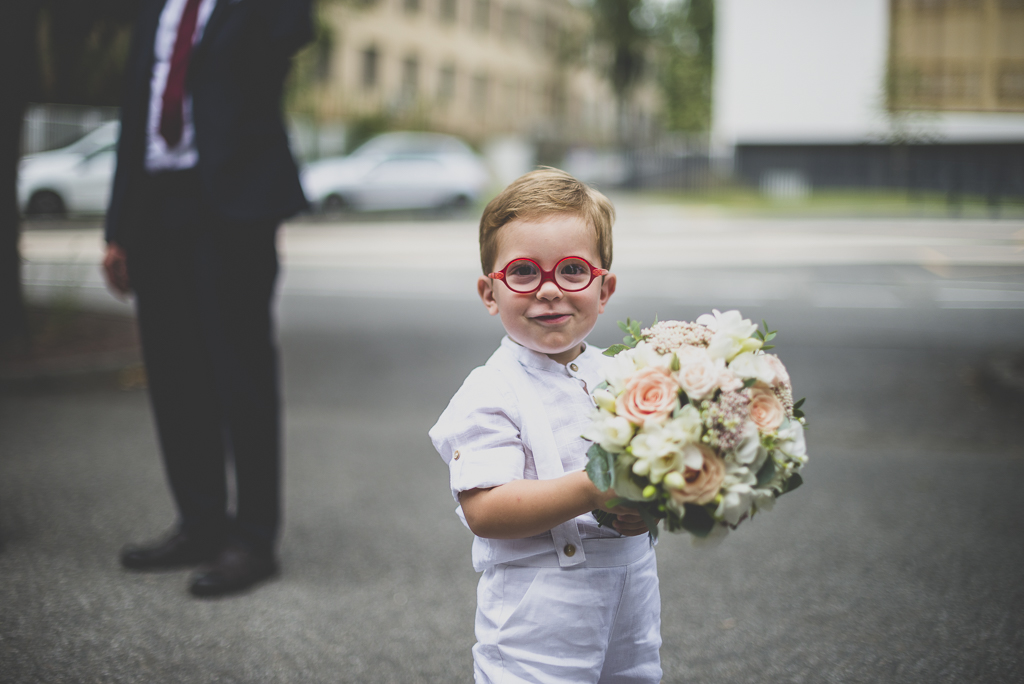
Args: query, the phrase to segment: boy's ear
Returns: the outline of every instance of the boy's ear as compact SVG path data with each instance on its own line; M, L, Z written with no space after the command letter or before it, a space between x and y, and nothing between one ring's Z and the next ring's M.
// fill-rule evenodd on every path
M617 281L615 274L610 273L603 277L600 293L600 304L599 313L603 313L605 305L610 297L616 291Z
M482 276L478 279L477 286L478 294L483 302L491 316L499 314L498 306L494 296L493 287L494 281L486 276Z

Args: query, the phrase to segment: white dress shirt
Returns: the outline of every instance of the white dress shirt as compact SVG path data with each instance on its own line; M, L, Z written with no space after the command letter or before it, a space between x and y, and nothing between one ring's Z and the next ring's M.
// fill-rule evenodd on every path
M451 491L457 503L460 492L476 488L494 487L519 479L539 479L531 447L522 437L522 415L514 388L494 363L489 362L471 372L429 433L434 446L449 467ZM500 344L515 356L542 402L556 442L563 469L567 474L585 468L590 442L581 438L595 406L589 392L603 379L603 370L610 359L590 345L572 363L563 365L542 354L528 349L505 337ZM475 538L473 548L473 567L480 572L492 565L555 552L550 531L530 538L507 540ZM591 513L575 518L581 538L621 538L612 528L599 526ZM460 505L456 512L465 525L465 518Z
M170 69L170 62L177 37L178 28L187 0L167 0L160 17L154 44L154 60L151 81L149 109L147 127L146 170L153 171L187 169L195 166L198 161L191 107L191 97L186 89L183 105L183 125L181 138L175 147L169 149L159 130L164 91ZM218 0L201 0L198 10L196 28L193 38L193 45L200 40L206 24Z

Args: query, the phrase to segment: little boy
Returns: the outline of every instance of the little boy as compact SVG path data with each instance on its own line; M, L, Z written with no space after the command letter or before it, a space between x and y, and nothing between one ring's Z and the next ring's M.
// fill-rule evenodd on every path
M640 516L626 509L605 507L615 493L598 491L584 471L588 443L581 437L594 405L589 393L600 381L608 357L584 342L617 284L611 273L613 208L608 199L560 170L543 169L521 176L486 206L480 225L481 276L477 290L490 315L499 315L507 334L487 364L472 371L429 434L434 445L449 467L452 494L460 505L457 513L475 535L472 553L474 568L483 572L478 587L474 668L477 683L547 682L655 683L660 681L660 598L655 556ZM615 530L599 526L591 512L598 508L618 514Z

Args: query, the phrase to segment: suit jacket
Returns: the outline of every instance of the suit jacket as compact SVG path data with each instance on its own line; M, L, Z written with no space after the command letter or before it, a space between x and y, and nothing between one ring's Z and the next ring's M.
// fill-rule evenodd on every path
M226 219L240 221L280 221L306 207L295 163L291 155L281 111L283 88L293 55L313 36L309 0L218 0L198 43L192 48L185 85L191 96L200 185L214 209ZM106 224L106 241L124 243L130 232L150 221L146 200L147 173L145 169L146 131L156 31L165 0L142 0L126 67L127 82L121 110L121 129L116 170Z

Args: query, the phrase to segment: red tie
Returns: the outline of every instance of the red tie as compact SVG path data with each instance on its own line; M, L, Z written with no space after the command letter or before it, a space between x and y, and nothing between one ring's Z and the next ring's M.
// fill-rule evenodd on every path
M188 0L180 19L163 96L159 132L166 142L168 148L173 148L180 142L183 126L183 105L186 73L197 21L198 10L201 0Z

